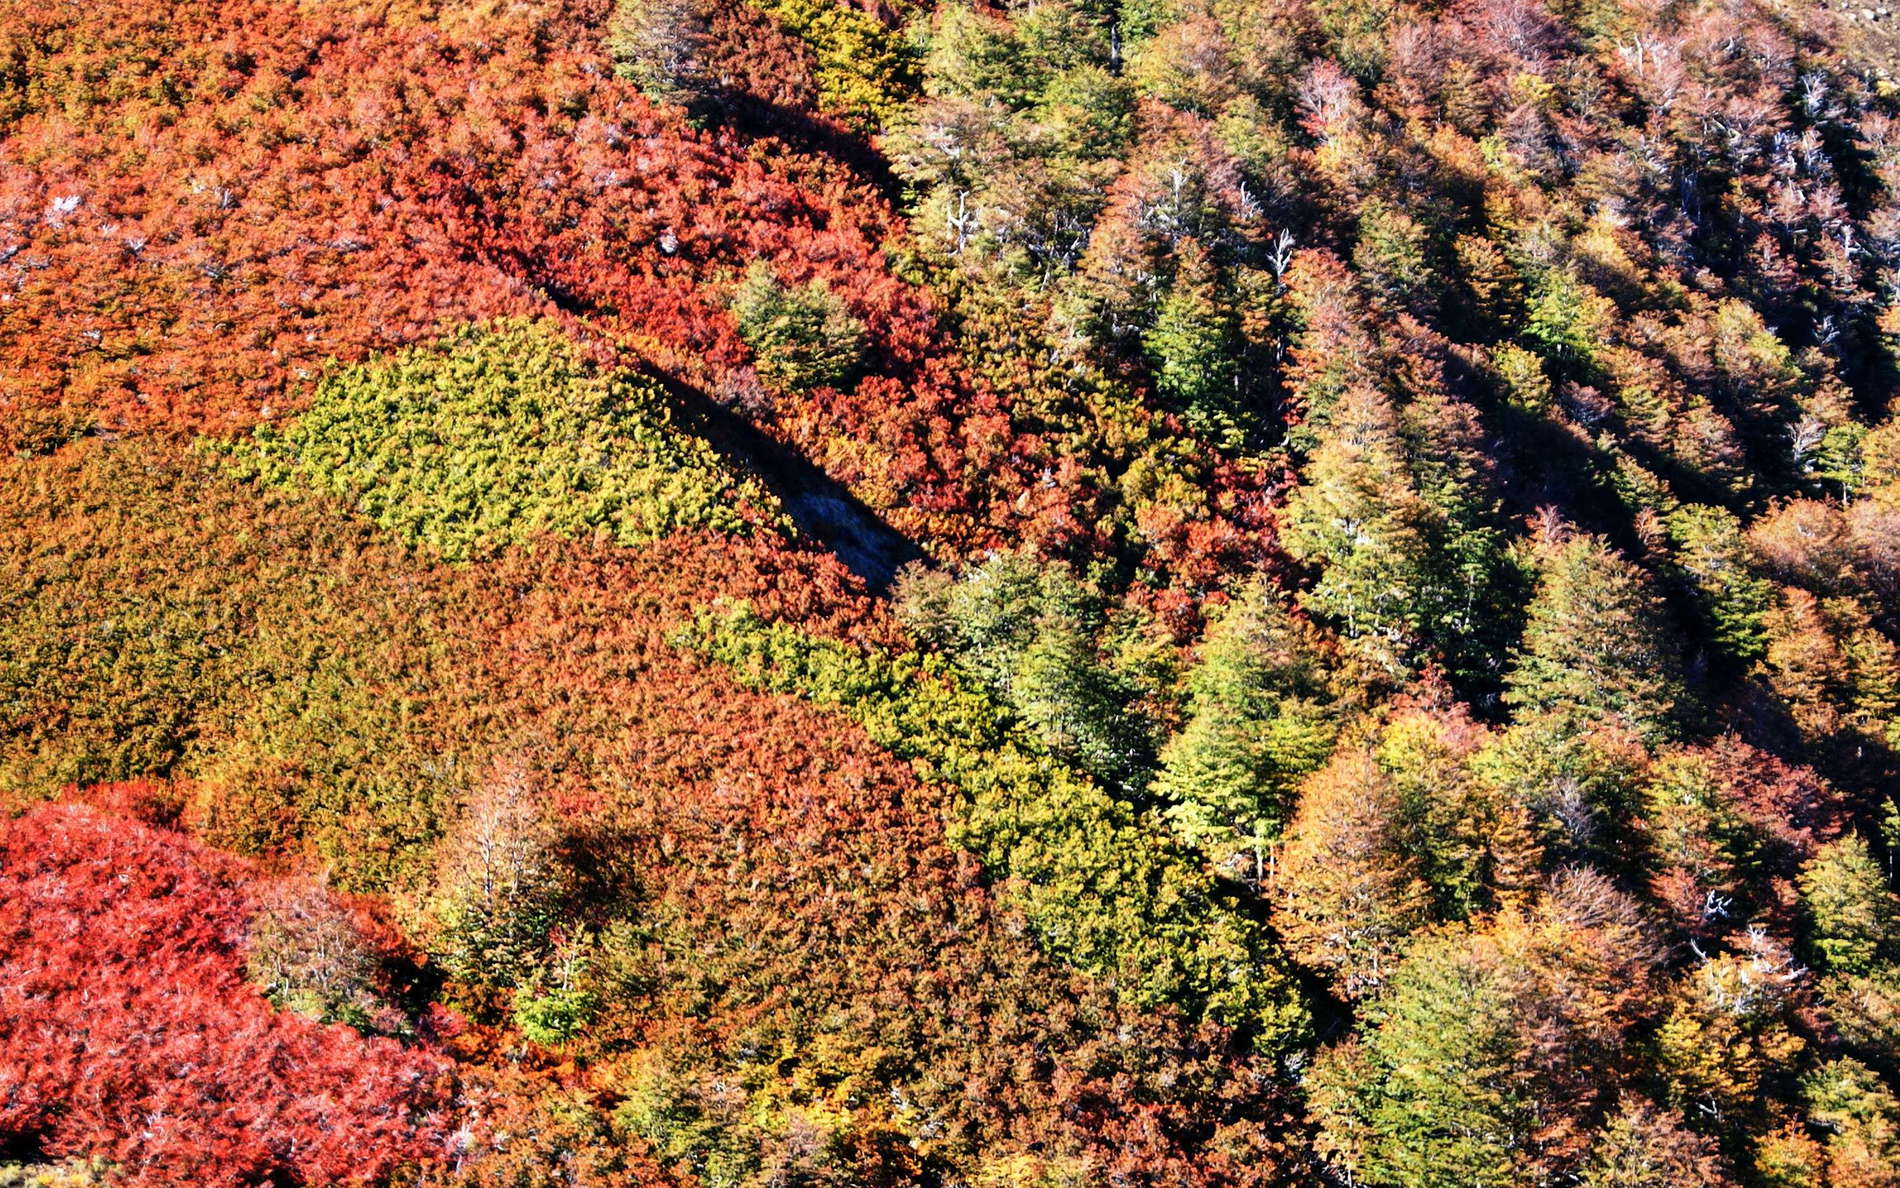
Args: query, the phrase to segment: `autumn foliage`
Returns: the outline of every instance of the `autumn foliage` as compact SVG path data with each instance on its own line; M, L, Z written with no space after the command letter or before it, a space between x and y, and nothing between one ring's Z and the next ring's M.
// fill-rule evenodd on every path
M45 807L7 822L0 838L0 929L5 1010L0 1010L0 1135L53 1155L103 1156L136 1183L367 1182L385 1177L401 1164L442 1158L450 1151L450 1068L442 1055L275 1010L244 977L250 876L242 866L172 832L82 807Z
M0 1184L1128 1188L1895 1187L1900 1113L1900 106L1874 39L1824 5L1616 0L1062 0L974 5L899 0L0 0Z

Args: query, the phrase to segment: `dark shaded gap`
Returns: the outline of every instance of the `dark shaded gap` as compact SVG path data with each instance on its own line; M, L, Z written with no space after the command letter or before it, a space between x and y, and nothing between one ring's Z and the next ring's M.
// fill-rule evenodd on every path
M876 595L885 594L899 569L927 557L921 547L897 531L839 481L791 447L771 437L741 414L703 392L649 366L643 372L663 388L681 416L682 428L708 439L718 450L757 475L782 502L798 530L824 545Z

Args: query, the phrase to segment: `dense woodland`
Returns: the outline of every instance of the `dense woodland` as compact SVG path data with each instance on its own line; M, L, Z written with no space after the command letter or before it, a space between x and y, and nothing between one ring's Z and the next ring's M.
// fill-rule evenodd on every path
M1883 12L1768 0L205 0L0 0L0 1185L453 1188L1900 1188L1900 100Z

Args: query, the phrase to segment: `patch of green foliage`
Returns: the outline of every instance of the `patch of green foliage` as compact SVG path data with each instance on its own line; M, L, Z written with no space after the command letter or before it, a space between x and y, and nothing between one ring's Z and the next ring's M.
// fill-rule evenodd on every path
M764 489L731 471L709 445L678 430L661 390L642 377L597 366L557 330L542 323L506 322L460 330L437 344L337 370L321 381L311 406L289 425L261 427L251 444L230 447L238 471L278 486L331 491L410 544L425 543L451 560L467 560L546 534L569 537L600 536L620 546L638 545L681 529L708 528L741 533L759 518L744 509L771 507Z
M755 353L759 375L766 383L783 390L802 391L821 386L841 387L860 365L865 341L865 329L821 278L796 287L783 285L765 264L755 262L734 294L731 307L742 339Z
M806 43L814 53L820 107L860 131L869 132L881 127L915 95L919 85L915 54L898 35L858 9L830 0L765 0L757 6L780 23L782 29Z
M592 995L583 990L559 986L547 987L537 982L517 988L512 1000L512 1018L524 1037L534 1044L544 1047L559 1047L576 1038L592 1020L599 1005Z

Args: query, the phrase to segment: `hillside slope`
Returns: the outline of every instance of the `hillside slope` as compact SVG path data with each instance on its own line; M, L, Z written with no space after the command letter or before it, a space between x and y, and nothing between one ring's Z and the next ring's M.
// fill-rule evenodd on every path
M1045 0L1013 5L747 0L0 0L0 1184L1235 1186L1900 1186L1900 130L1880 12L1746 0Z

